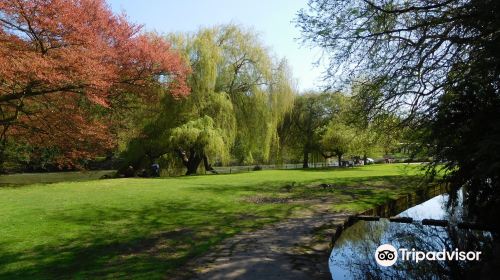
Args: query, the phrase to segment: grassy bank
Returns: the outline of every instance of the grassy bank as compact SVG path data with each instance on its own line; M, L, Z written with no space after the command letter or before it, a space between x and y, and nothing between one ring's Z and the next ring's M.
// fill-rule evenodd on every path
M17 186L30 184L43 183L68 182L66 181L79 181L96 180L106 175L111 176L117 171L111 170L100 170L98 171L82 171L60 172L36 173L28 173L16 174L0 175L0 187L5 186Z
M348 169L282 170L271 170L239 174L149 179L117 179L30 185L22 187L0 187L0 278L135 278L152 279L163 278L189 258L207 251L212 246L228 236L286 218L295 210L308 207L314 199L328 197L333 201L332 209L340 211L359 211L381 203L388 199L410 191L417 186L418 166L394 164L368 166ZM318 187L320 183L333 184L333 189ZM293 183L293 187L284 187Z

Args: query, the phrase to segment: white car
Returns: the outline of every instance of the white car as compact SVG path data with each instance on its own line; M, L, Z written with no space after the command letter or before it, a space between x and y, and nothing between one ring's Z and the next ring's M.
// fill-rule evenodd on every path
M374 159L371 158L367 158L366 161L367 164L371 164L375 163Z

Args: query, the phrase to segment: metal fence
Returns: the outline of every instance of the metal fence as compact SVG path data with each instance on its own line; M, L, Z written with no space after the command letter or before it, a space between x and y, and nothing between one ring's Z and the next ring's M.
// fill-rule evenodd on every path
M259 170L276 170L295 169L299 169L303 167L303 163L289 163L287 164L261 165L235 166L214 167L215 171L220 174L231 174L236 173L249 172ZM330 163L332 164L324 163L310 163L309 166L311 168L322 168L335 167L339 165L336 163Z

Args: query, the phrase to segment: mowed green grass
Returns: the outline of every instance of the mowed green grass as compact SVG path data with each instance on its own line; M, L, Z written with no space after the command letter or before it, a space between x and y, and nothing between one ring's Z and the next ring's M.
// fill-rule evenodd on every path
M0 186L11 185L11 186L31 184L38 183L49 183L69 181L78 181L95 180L100 178L106 175L112 176L116 171L110 170L102 170L100 171L87 171L65 172L32 173L13 174L5 175L0 176Z
M389 165L376 165L346 169L284 170L271 170L237 174L148 179L116 179L29 185L20 187L0 187L0 278L11 279L109 278L144 279L161 279L169 277L189 259L205 252L226 237L286 218L296 210L309 207L308 199L327 197L333 198L332 209L340 211L358 211L369 208L416 188L420 177L419 167L414 165L393 164ZM296 203L253 203L250 197L285 197L306 202ZM329 183L339 187L332 191L317 187L318 183ZM282 187L293 182L295 186L290 191Z

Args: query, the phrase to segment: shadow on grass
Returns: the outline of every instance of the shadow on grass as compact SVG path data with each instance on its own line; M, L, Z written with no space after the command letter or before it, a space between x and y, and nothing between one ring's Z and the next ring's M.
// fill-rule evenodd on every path
M0 243L0 279L49 279L88 278L162 279L189 259L205 252L225 238L245 230L260 227L265 224L275 222L290 215L292 211L301 206L288 204L274 205L258 205L230 200L242 198L247 194L281 195L286 192L282 190L285 180L269 180L259 186L251 182L238 185L230 185L193 182L186 190L193 193L187 200L169 200L152 203L144 207L132 210L102 205L97 208L89 204L83 212L81 205L56 212L47 217L48 222L72 225L76 228L91 228L77 233L77 238L59 240L56 245L38 245L28 250L14 252L11 248L13 244ZM407 191L416 182L415 177L387 176L372 177L312 179L301 183L285 194L300 198L333 197L339 204L339 209L350 209L367 208L384 202L388 196ZM333 192L319 188L316 183L331 183L335 185Z
M363 177L332 178L304 180L294 185L290 190L290 194L298 196L319 195L331 195L332 192L321 187L320 184L325 183L332 185L333 194L339 191L344 193L348 192L361 194L367 188L377 189L389 191L403 192L414 189L425 184L424 178L420 176L367 176ZM257 185L253 184L234 186L229 187L224 185L198 184L196 188L197 192L205 192L218 195L224 195L236 193L255 192L262 194L276 194L284 191L284 187L294 182L293 178L288 181L280 179L266 181L265 185Z
M111 208L87 211L84 215L63 214L50 218L58 222L87 225L92 224L92 230L81 234L77 239L60 241L57 246L39 245L28 251L14 253L6 249L8 244L0 243L0 279L58 279L79 278L162 279L174 268L179 267L186 259L200 254L221 240L242 230L260 226L265 223L276 221L281 217L272 209L250 213L237 212L229 213L219 211L221 206L211 203L187 203L170 203L166 205L158 203L142 209L133 211ZM195 219L191 217L203 217L203 219ZM105 224L114 224L111 227Z

